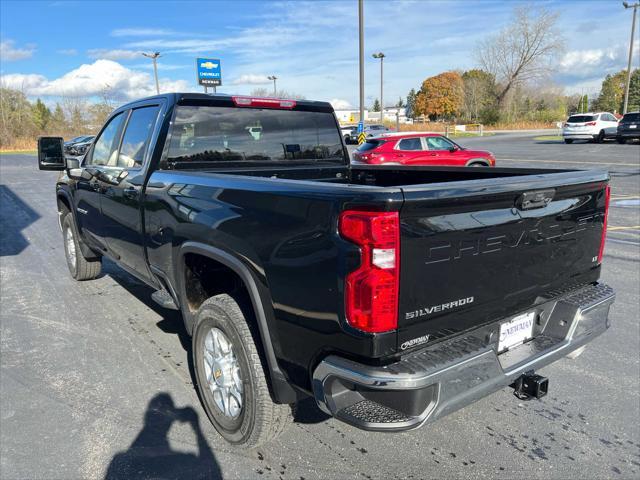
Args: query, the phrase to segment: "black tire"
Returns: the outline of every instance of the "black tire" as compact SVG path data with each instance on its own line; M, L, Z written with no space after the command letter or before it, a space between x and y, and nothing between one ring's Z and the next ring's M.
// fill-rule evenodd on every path
M573 143L573 139L564 139L564 142L567 144L571 144Z
M617 137L616 140L618 144L624 144L626 143L626 139L625 139L621 137Z
M598 135L594 137L594 141L597 143L603 143L604 141L605 135L604 130L601 130Z
M487 167L488 165L484 163L480 162L475 162L468 165L471 167Z
M73 216L68 212L64 215L61 222L62 226L64 248L66 261L71 275L75 280L81 281L94 279L98 277L101 271L101 259L87 259L80 248L78 232L74 222ZM71 251L73 246L73 256Z
M246 448L254 448L276 438L293 420L292 406L287 404L276 404L271 397L266 370L258 346L259 335L254 325L251 308L241 308L234 298L226 294L220 294L206 300L197 311L192 341L193 362L195 371L197 389L205 410L210 421L223 438L233 444ZM206 337L212 328L220 329L230 343L233 353L239 364L240 377L242 382L242 407L236 418L229 418L216 404L206 376L204 351Z
M350 144L350 136L345 134L344 139L345 144Z

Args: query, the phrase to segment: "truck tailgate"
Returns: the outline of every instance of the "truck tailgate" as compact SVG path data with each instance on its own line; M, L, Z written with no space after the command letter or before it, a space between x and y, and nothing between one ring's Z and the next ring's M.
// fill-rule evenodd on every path
M405 200L400 213L401 231L401 248L398 341L399 350L406 351L521 312L541 301L544 293L561 286L594 282L599 276L599 254L605 217L605 208L608 173L599 171L576 171L507 178L500 184L478 180L435 185L419 185L403 188Z

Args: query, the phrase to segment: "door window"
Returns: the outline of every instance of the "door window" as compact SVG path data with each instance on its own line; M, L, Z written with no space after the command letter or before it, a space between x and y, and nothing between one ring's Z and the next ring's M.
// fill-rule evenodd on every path
M108 124L103 130L95 143L89 164L101 166L116 166L116 161L117 147L119 138L119 134L124 117L122 112L112 118Z
M413 151L422 150L422 146L420 138L407 138L399 141L397 148L400 150L409 151Z
M443 137L436 136L434 137L426 137L427 145L429 150L448 150L455 146L451 142Z
M143 164L146 152L148 148L155 123L159 110L159 106L151 106L147 107L139 108L133 110L128 121L118 156L117 166L124 168L140 168Z

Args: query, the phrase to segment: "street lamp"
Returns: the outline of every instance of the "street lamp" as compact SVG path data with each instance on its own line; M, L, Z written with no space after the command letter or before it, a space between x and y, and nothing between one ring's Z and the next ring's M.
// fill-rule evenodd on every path
M628 2L624 1L622 3L625 9L633 8L632 25L630 41L627 74L625 89L624 101L623 108L623 115L627 113L629 91L631 75L631 67L633 50L634 32L635 34L636 13L637 9L640 5L640 1L630 5Z
M373 58L380 59L380 108L381 114L380 118L382 124L384 120L384 113L383 90L383 59L385 58L385 54L381 52L372 54Z
M266 77L268 78L268 79L273 81L274 95L274 97L277 96L276 81L278 77L277 77L274 75Z
M142 55L144 56L152 59L154 72L155 82L157 94L161 93L160 92L159 89L159 85L157 67L157 59L162 55L158 52L150 53L144 53L143 51Z
M364 125L364 48L364 11L363 0L358 0L359 35L359 125ZM360 134L359 139L358 143L360 143ZM358 133L361 133L360 128Z

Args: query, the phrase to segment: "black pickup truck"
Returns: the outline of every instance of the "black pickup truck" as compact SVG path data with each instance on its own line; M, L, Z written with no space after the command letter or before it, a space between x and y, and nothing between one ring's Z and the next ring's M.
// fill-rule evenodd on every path
M287 425L296 401L311 395L323 411L361 429L396 432L418 427L509 385L519 397L540 397L546 393L549 381L533 371L580 349L606 329L614 292L599 281L604 246L609 193L608 172L505 168L448 168L351 165L332 107L324 102L185 93L160 95L125 105L115 110L82 159L64 158L61 138L44 137L39 140L39 168L60 171L55 193L69 271L79 281L98 277L103 256L154 288L153 299L165 308L179 309L191 338L196 384L206 413L220 434L232 443L252 447L271 439Z

